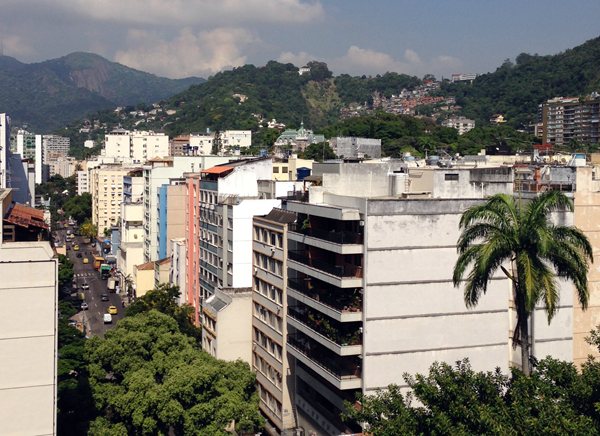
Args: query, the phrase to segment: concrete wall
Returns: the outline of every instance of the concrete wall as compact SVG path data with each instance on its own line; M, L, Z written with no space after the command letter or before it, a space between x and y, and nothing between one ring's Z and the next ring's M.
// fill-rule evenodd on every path
M143 270L135 269L135 276L136 294L138 298L143 296L150 290L155 289L155 273L154 269Z
M252 254L252 220L254 216L266 215L275 207L281 208L281 200L245 200L232 208L233 227L232 274L232 287L252 287L252 281L253 261ZM224 218L224 226L227 227L227 220ZM224 249L228 249L226 244ZM224 268L226 272L226 264Z
M217 358L229 361L242 360L250 365L252 364L252 293L249 289L247 292L233 293L223 292L216 290L215 295L225 301L229 300L230 304L219 312L216 325L216 338Z
M403 373L425 373L434 361L452 362L467 357L476 371L491 370L499 366L505 373L511 365L520 363L520 351L513 349L509 338L515 324L514 313L509 310L512 291L509 281L501 272L494 277L475 309L466 309L462 287L455 288L452 283L452 273L457 258L456 243L460 235L458 224L461 214L466 208L478 204L478 200L422 200L369 200L366 233L364 308L365 319L363 389L368 393L374 389L384 387L391 383L401 383ZM572 293L566 283L562 288L559 312L549 326L541 308L534 315L533 335L535 339L533 350L535 357L542 358L549 354L556 358L569 360L572 352ZM562 219L568 224L569 216Z
M484 167L482 168L470 168L466 169L460 168L442 168L434 170L434 179L433 198L486 198L493 195L501 193L513 193L513 169L510 167ZM449 175L458 175L458 180L448 180Z
M591 330L600 325L600 262L597 261L600 257L600 191L598 187L598 181L592 179L592 172L599 174L597 170L586 167L579 167L577 171L577 191L574 195L575 212L574 225L584 232L592 245L595 263L590 265L590 271L588 275L589 299L588 309L583 311L578 299L574 297L574 312L573 345L574 350L573 359L576 364L583 363L589 354L600 357L598 349L586 343L584 339L589 335ZM573 286L573 292L576 292Z
M168 206L167 211L167 232L166 236L167 242L167 249L165 258L171 256L171 240L185 237L185 228L186 224L185 220L186 194L186 187L184 183L180 185L169 185L167 188L167 202Z
M0 412L1 433L5 435L56 435L56 425L57 319L58 262L55 258L48 242L18 242L3 244L0 248L0 296L2 303L0 307Z
M337 156L346 158L355 157L364 157L366 154L372 158L381 158L381 140L377 139L352 137L337 137L331 139L330 143L331 143Z

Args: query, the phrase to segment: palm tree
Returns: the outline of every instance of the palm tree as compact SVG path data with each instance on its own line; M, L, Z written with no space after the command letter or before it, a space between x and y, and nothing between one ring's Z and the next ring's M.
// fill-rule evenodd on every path
M513 338L514 348L520 340L523 371L529 375L529 343L528 324L530 315L537 302L543 302L550 323L556 312L559 301L559 285L557 278L571 280L576 288L578 297L583 309L587 308L589 295L587 277L589 263L593 261L592 248L588 239L579 229L571 226L554 225L549 220L549 215L554 212L566 210L573 211L574 205L561 191L547 191L522 206L521 200L506 194L494 195L481 205L471 207L464 212L460 221L462 232L457 244L459 256L454 269L453 280L455 288L460 285L467 269L472 265L472 269L465 280L464 299L468 308L477 305L482 294L486 293L488 283L499 267L512 282L517 315L517 324ZM502 264L510 264L510 273Z

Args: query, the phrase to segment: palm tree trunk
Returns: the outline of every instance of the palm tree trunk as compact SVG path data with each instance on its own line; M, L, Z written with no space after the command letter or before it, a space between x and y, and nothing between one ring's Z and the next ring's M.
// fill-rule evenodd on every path
M520 328L521 350L522 370L525 375L530 376L530 356L529 335L529 331L528 327L530 314L523 309L520 315Z

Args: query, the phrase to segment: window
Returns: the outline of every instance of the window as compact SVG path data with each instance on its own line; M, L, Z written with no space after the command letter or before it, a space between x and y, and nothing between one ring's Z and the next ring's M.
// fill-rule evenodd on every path
M279 173L279 167L275 167L274 165L273 169L273 173Z
M458 181L459 177L459 175L457 174L445 174L445 181Z
M282 173L284 173L284 174L288 172L288 167L282 167Z

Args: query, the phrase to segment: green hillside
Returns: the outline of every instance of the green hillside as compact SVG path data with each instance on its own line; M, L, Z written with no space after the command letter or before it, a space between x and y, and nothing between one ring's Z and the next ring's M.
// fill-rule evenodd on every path
M25 64L6 56L0 56L0 81L3 85L0 94L0 110L10 114L16 127L26 123L34 131L43 133L63 126L74 118L83 118L88 114L104 109L113 109L117 106L134 105L141 101L152 103L169 97L193 84L203 83L204 79L198 78L191 78L175 80L163 78L126 67L90 53L73 53L67 56L39 63Z
M461 113L469 118L475 119L478 126L489 125L489 117L494 114L503 114L513 128L519 128L537 120L538 105L551 98L558 96L569 97L583 96L592 92L600 92L600 36L579 46L556 55L540 56L523 53L517 56L515 63L507 61L494 72L480 76L471 85L466 83L446 84L442 86L442 94L456 96L458 104L462 106Z

